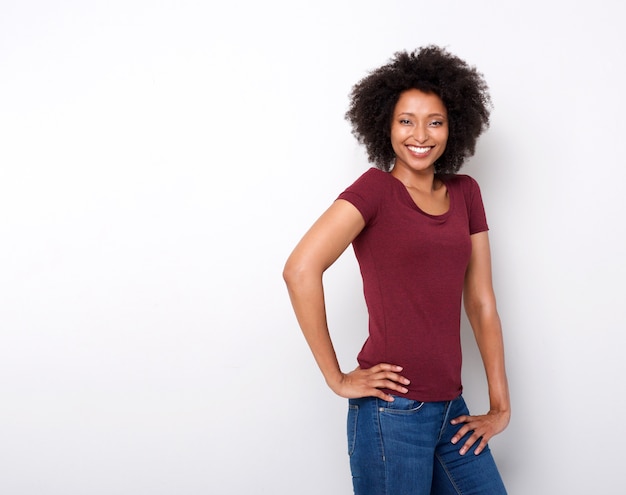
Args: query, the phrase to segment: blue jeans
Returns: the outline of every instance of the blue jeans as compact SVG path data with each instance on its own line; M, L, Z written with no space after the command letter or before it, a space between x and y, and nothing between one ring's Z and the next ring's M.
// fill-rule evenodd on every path
M396 396L394 402L387 402L371 397L357 399L349 399L348 426L348 443L354 491L355 495L505 495L506 491L488 446L478 455L473 454L478 442L463 456L458 452L470 433L455 445L450 440L461 425L452 426L449 421L458 416L470 413L462 397L448 402L420 402Z

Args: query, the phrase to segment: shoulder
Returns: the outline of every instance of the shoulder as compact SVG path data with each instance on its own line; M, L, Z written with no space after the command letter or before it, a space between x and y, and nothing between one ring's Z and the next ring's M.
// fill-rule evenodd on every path
M348 201L354 205L361 213L364 219L368 221L377 215L377 213L387 197L392 186L390 179L395 180L389 173L375 168L370 168L365 172L351 185L342 192L337 198Z
M448 188L452 188L461 191L466 197L470 198L475 195L480 193L480 187L477 181L471 176L464 174L454 174L452 175L446 175L441 177L441 179Z
M348 192L366 196L370 196L378 194L387 188L390 183L390 179L393 179L389 173L376 168L370 168L355 180L344 192Z
M450 184L457 187L472 188L479 187L477 181L472 177L468 175L464 174L452 174L448 175L443 175L439 178L446 184Z
M352 185L369 185L378 186L383 183L387 182L390 177L391 177L389 173L373 167L371 167L358 178Z

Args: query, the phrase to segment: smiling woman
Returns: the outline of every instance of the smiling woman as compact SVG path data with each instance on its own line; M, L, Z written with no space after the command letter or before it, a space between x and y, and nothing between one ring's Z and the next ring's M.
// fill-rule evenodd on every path
M410 89L401 93L395 108L391 128L391 143L396 157L394 170L405 167L413 171L426 170L433 166L445 150L448 134L447 111L441 99L435 93L428 93L415 89Z
M376 69L354 86L351 95L351 103L346 117L353 127L353 134L365 147L371 162L382 170L389 171L395 162L396 156L390 140L391 129L389 125L401 94L406 90L415 89L438 96L444 104L448 122L449 134L445 152L436 163L436 172L441 173L456 173L467 159L474 154L477 140L489 125L490 105L491 101L486 82L478 71L459 58L435 46L428 46L410 53L397 52L391 62Z
M391 142L396 158L391 174L404 184L417 205L429 213L441 214L448 210L449 200L446 189L440 179L431 180L435 164L445 151L448 135L447 111L441 99L434 93L425 93L417 89L410 89L402 92L395 107L391 128Z
M330 389L348 400L348 440L354 490L357 495L389 493L423 494L486 493L497 495L506 492L488 446L489 439L503 430L509 422L510 408L501 327L492 286L488 228L478 184L469 176L456 174L466 157L472 156L478 136L487 127L489 114L487 87L480 74L457 57L437 47L430 46L411 53L402 52L354 86L347 118L375 165L345 190L302 238L287 261L283 273L298 322ZM369 317L369 335L358 356L359 367L348 373L341 372L328 329L322 275L351 243L360 265ZM462 299L483 358L489 388L490 410L484 415L471 416L462 397L461 370L460 316Z

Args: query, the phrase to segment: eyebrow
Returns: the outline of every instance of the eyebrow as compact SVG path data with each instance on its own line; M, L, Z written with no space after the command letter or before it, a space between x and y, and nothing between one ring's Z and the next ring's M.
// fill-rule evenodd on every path
M447 116L443 114L436 112L437 113L432 113L427 115L427 117L438 117L447 118ZM399 115L397 116L406 115L414 117L415 117L415 114L410 112L402 112L396 115Z

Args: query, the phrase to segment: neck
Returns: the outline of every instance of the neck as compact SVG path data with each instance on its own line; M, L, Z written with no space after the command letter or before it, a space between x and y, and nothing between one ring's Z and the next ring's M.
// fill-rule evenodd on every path
M435 180L435 176L434 167L430 167L426 170L420 171L409 170L395 166L391 173L394 177L401 181L406 187L416 189L423 192L430 193L437 189L438 181Z

